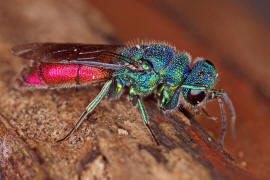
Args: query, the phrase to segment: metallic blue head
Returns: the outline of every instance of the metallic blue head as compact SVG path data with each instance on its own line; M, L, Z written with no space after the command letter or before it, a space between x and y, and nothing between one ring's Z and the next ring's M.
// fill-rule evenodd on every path
M199 87L205 87L205 89L212 89L215 83L216 78L217 74L214 65L208 60L200 60L196 62L195 62L186 79L183 84L184 85L194 86ZM182 88L182 93L184 97L187 102L194 106L199 104L205 99L206 95L205 90Z

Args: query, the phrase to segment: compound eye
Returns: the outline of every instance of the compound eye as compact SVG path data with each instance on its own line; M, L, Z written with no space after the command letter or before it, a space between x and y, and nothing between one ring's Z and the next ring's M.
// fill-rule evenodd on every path
M189 90L187 97L187 100L190 104L195 105L196 105L202 102L205 98L206 97L206 93L205 92L201 90L196 90L193 89Z

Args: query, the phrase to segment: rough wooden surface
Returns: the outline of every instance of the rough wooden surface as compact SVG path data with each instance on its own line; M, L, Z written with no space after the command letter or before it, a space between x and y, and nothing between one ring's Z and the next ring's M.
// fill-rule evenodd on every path
M80 89L70 89L35 91L23 91L14 88L14 79L17 74L27 62L17 59L10 54L10 49L14 44L36 41L105 43L119 41L114 32L95 8L85 1L76 1L75 5L72 0L64 1L37 1L31 0L23 1L1 1L0 21L1 25L0 34L0 94L0 179L149 179L254 179L251 175L240 167L224 150L217 146L215 142L201 127L187 111L183 110L184 114L178 111L169 114L165 114L159 111L154 98L148 97L146 106L151 118L151 126L161 145L156 146L143 123L138 110L131 105L124 96L116 101L102 101L92 114L68 140L60 143L54 142L67 133L89 101L95 97L101 87L92 87Z

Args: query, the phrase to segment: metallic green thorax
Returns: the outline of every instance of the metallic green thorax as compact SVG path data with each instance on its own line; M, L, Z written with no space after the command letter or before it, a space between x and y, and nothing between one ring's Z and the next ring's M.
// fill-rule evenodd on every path
M124 86L130 87L129 93L132 100L136 96L145 95L150 93L157 89L157 95L162 99L160 104L161 108L166 110L175 108L178 104L178 100L182 90L181 85L185 84L193 86L202 83L203 86L212 87L215 79L211 81L204 81L194 78L188 78L195 73L189 69L190 59L186 53L177 51L170 47L170 46L158 44L149 44L147 45L137 45L128 49L122 50L120 54L125 57L128 64L139 64L139 67L118 69L113 75L113 83L109 92L109 97L113 98L119 94ZM188 93L186 90L182 93L186 99ZM196 71L200 70L196 67L201 64L195 64ZM196 79L195 83L191 80ZM202 63L206 61L198 61Z

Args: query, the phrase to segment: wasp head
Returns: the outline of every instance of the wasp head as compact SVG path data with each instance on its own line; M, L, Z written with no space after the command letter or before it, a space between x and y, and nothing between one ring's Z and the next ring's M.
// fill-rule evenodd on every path
M191 88L183 88L182 91L184 97L187 102L193 106L196 106L200 104L206 99L207 95L206 89L210 89L214 86L217 75L214 65L208 60L200 60L196 62L195 63L192 68L189 72L186 79L183 84L188 86ZM203 91L202 88L206 88Z

